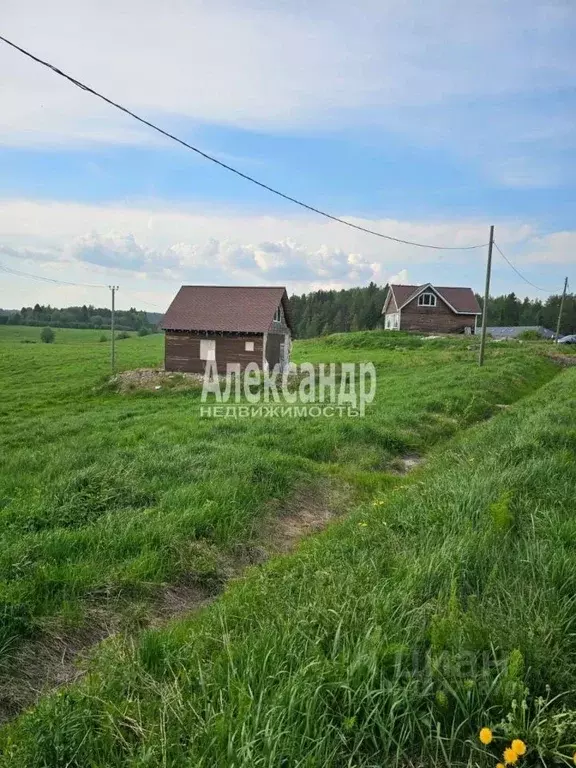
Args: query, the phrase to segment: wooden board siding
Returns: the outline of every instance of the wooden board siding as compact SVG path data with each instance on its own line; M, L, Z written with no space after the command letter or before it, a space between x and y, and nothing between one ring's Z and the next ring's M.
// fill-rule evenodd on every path
M242 370L248 363L255 362L261 369L263 358L263 334L212 334L188 332L175 332L167 331L165 335L165 369L169 371L189 372L204 374L207 361L200 359L200 340L216 340L216 361L218 373L222 375L226 373L226 363L239 364ZM245 341L250 341L254 343L254 351L245 351Z
M272 320L268 329L268 333L277 334L287 335L291 335L290 330L286 322L286 318L284 308L281 303L281 321Z
M266 343L266 357L270 371L272 370L275 365L279 364L280 360L280 346L284 341L284 335L272 333L268 333Z
M473 332L475 324L475 314L455 314L438 296L436 306L418 306L418 296L405 307L401 310L400 325L400 330L409 331L419 331L431 333L463 333L466 327L470 327Z
M274 321L269 325L268 333L284 335L291 335L288 327L284 322L280 322Z
M383 314L396 313L398 310L397 304L392 290L389 289L383 308Z

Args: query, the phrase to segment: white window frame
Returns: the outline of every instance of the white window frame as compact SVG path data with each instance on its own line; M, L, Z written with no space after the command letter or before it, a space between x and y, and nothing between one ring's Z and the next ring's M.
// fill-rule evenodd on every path
M245 351L249 352L253 352L254 350L254 341L245 341Z
M200 339L200 359L206 361L212 360L216 361L216 340L204 339Z
M437 298L435 293L429 291L421 293L418 297L418 306L429 307L435 307L437 303ZM430 299L427 302L426 299Z
M281 322L282 320L282 314L280 305L279 305L276 310L274 316L274 321L277 322Z

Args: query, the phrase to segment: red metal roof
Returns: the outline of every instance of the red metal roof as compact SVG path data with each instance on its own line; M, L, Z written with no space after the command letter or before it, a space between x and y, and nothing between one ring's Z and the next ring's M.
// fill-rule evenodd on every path
M161 327L165 330L235 332L254 332L263 333L268 331L278 305L282 302L287 325L291 328L291 320L287 294L284 287L195 286L186 285L181 287L164 316Z
M474 293L471 288L465 287L444 287L432 285L432 287L446 302L450 306L458 313L467 314L480 314L481 311ZM391 285L399 309L423 289L431 284L423 285Z

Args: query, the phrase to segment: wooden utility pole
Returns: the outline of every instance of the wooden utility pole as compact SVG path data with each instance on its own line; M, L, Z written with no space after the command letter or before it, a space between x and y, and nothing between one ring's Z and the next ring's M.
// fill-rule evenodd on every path
M490 230L490 235L488 249L488 254L486 272L486 277L483 310L481 335L478 365L483 366L484 360L485 346L488 312L488 306L490 291L492 257L494 237L494 225L491 225Z
M111 291L111 365L112 375L116 374L115 373L115 293L119 288L119 286L110 285L109 287Z
M568 276L565 279L563 291L561 299L558 317L557 323L556 334L556 343L558 342L560 335L560 330L563 307L567 291L568 281Z

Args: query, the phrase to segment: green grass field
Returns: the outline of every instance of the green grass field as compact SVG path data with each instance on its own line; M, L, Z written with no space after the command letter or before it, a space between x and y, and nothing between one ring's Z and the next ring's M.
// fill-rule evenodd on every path
M60 330L53 345L21 343L38 337L39 329L0 328L2 460L0 471L0 602L3 611L0 664L7 687L18 685L17 659L21 646L90 627L96 616L128 616L125 632L102 646L88 681L46 699L4 732L2 746L8 766L181 766L360 766L426 764L489 764L468 741L483 717L493 724L525 696L531 718L538 693L565 691L572 685L572 672L559 673L560 657L571 650L568 591L574 578L569 565L569 490L574 484L573 370L561 373L537 345L491 346L485 368L475 366L475 346L465 339L427 340L380 332L343 335L296 344L295 361L373 361L378 371L378 393L365 419L201 419L198 390L118 393L106 386L109 349L96 332ZM197 585L214 590L228 578L239 553L264 545L263 535L294 499L313 497L320 487L338 489L347 516L292 555L273 560L234 584L212 608L161 630L139 630L153 614L156 599L166 586ZM163 354L161 335L118 341L118 365L122 369L159 365ZM489 654L494 663L463 678L435 662L466 654ZM426 467L409 479L393 472L398 456L434 453ZM412 681L407 665L415 654L430 674ZM546 385L544 390L517 407L502 408ZM18 693L11 690L6 710L18 705ZM506 660L512 656L518 669L513 680ZM536 732L524 722L521 732L534 740ZM496 413L486 425L464 431Z

